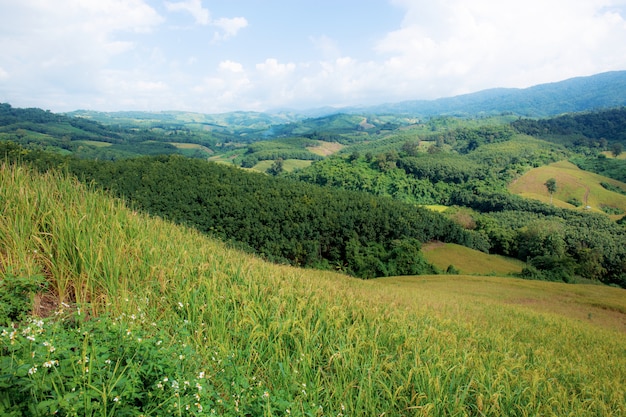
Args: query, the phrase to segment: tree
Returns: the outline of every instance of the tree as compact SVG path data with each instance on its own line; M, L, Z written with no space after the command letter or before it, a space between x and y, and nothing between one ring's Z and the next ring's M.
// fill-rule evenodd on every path
M266 170L266 174L267 173L271 175L276 176L280 174L284 171L283 162L284 162L282 158L278 158L272 163L271 167Z
M419 150L419 142L418 142L414 140L409 140L403 144L401 150L410 156L415 156L418 154Z
M616 143L612 145L611 150L612 155L616 158L623 152L623 145L620 143Z
M554 178L550 178L543 184L546 186L547 190L550 195L550 202L552 205L552 201L553 195L557 190L557 184L555 179Z

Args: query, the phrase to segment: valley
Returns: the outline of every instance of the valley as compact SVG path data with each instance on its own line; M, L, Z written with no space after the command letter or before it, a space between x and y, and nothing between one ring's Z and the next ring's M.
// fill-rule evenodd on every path
M186 112L99 112L82 110L64 114L0 105L0 414L22 416L55 414L68 415L389 416L536 415L617 416L626 415L626 158L626 102L619 97L622 73L614 73L515 91L491 91L445 100L298 113L236 112L212 115Z

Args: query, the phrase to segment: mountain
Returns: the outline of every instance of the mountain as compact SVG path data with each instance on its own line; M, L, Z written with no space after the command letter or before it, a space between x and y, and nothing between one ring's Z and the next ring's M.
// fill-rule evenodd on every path
M524 89L506 88L489 89L474 93L433 100L418 100L364 107L354 107L340 110L351 113L401 114L408 114L424 116L446 115L467 116L484 114L488 115L510 113L531 117L545 117L564 113L622 106L626 105L626 71L613 71L585 77L579 77L557 82L538 85Z

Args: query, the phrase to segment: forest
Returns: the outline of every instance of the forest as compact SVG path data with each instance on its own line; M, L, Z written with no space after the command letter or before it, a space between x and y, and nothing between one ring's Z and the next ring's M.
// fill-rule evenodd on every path
M567 208L510 194L508 185L532 168L568 159L582 168L624 181L624 160L606 153L624 142L626 108L567 115L551 119L522 119L510 116L464 119L445 117L417 120L406 117L338 115L287 123L255 138L230 134L230 145L223 147L210 131L199 136L176 120L170 131L165 119L158 130L126 126L111 127L96 121L54 114L36 109L19 110L2 104L1 153L7 159L31 164L41 170L56 169L67 171L86 183L105 189L127 201L134 208L200 230L274 262L314 268L339 270L362 278L444 272L427 263L420 249L425 242L436 241L455 243L485 252L517 258L527 263L520 276L527 278L571 282L583 279L626 287L626 231L624 219L613 221L606 215ZM205 157L189 158L174 145L173 136L208 140L199 142L224 158L222 163L207 162ZM313 164L288 172L275 168L271 176L253 171L258 162L290 160L310 160ZM117 146L110 158L102 151L81 151L84 136ZM309 151L327 141L342 144L341 151L327 157ZM605 189L618 194L626 189L604 182ZM444 213L429 209L429 204L446 206ZM70 127L83 133L68 135ZM58 138L59 128L65 135Z

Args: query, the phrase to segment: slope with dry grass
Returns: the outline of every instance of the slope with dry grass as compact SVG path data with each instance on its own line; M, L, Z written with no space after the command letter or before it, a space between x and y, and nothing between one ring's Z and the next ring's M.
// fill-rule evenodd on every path
M143 381L142 389L134 388L135 401L150 401L140 389L173 394L162 399L173 407L171 413L153 411L153 415L249 415L386 416L536 415L617 416L626 415L626 342L623 324L626 301L623 289L513 280L509 278L453 276L411 277L364 281L333 273L273 265L231 249L190 229L136 213L102 193L90 191L73 180L57 174L37 175L24 168L0 167L0 263L3 275L12 270L24 275L42 274L49 283L46 295L52 307L65 303L90 315L89 323L99 323L112 314L134 324L110 325L120 336L96 345L98 334L80 330L76 336L83 344L62 351L74 357L56 358L63 342L44 332L48 339L4 329L0 339L3 364L10 364L15 373L2 375L0 406L18 407L9 391L20 380L31 385L19 395L28 395L27 407L55 400L55 392L72 396L71 405L88 407L92 415L108 415L130 395L126 389L134 380L124 377L138 365L159 379ZM150 356L150 363L137 361L145 343L168 346L177 356ZM174 360L179 368L192 366L193 379L172 382L165 372L170 364ZM131 352L114 374L102 374L120 348ZM78 390L53 390L42 382L66 383L65 374L76 378ZM158 331L160 340L133 336ZM47 355L45 364L37 355L42 351ZM195 354L201 362L185 362ZM192 388L202 382L203 390Z

